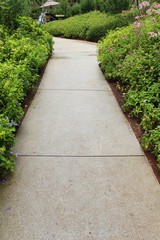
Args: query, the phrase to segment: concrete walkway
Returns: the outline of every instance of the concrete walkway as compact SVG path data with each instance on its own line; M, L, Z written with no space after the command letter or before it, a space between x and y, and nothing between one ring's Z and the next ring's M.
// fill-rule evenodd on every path
M160 190L159 185L140 147L138 142L127 121L120 109L107 83L98 67L96 56L96 45L80 41L56 39L55 51L48 64L38 91L17 134L17 151L24 155L17 160L16 174L0 187L0 240L160 240Z

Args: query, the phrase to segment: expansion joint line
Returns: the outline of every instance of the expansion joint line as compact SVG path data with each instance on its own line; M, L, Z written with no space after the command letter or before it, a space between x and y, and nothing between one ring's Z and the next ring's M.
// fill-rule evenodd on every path
M47 89L43 88L45 89L40 88L37 90L44 91L73 91L88 92L110 92L110 90L108 89L103 89L105 90L101 89Z
M119 158L124 157L122 158L135 157L145 157L145 155L144 154L134 155L62 155L46 154L21 154L20 157L47 157L62 158L111 158L109 157L115 158Z

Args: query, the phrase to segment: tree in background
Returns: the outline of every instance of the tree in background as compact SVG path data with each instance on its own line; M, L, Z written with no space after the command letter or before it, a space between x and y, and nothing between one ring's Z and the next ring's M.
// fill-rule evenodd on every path
M102 12L119 13L123 11L124 10L128 10L132 4L136 2L137 1L142 1L140 0L55 0L61 4L55 8L54 8L50 11L54 14L62 14L66 16L64 17L69 17L73 15L77 15L82 13L86 13L91 11L98 10ZM36 16L37 13L40 13L40 9L37 8L44 2L48 0L30 0L30 1L32 4L32 6L38 5L38 7L35 7L35 12L36 14L32 14L35 19L36 18L39 16ZM34 7L32 7L32 13L34 12ZM155 0L151 0L153 1Z
M119 13L123 11L124 10L128 10L131 4L131 0L106 0L106 3L107 11L111 13Z
M92 11L94 11L96 8L96 0L81 0L80 3L82 12L85 13Z
M96 0L96 10L98 10L102 12L105 12L106 10L106 0Z
M41 6L44 2L43 0L30 0L30 4L33 5Z
M72 15L77 15L81 14L82 10L81 12L81 6L77 1L72 7L71 11L72 9Z
M17 28L16 27L16 21L17 17L25 15L28 15L30 10L30 0L0 0L0 24L2 24L6 26L11 29Z
M60 5L54 9L53 10L52 12L55 14L62 14L66 16L64 17L68 17L71 16L71 6L69 1L67 0L59 0L58 3L59 1Z
M74 4L78 3L79 3L81 8L81 12L84 13L91 11L98 10L102 12L119 13L123 11L124 10L128 10L131 5L131 1L133 0L79 0L75 1L76 0L70 0L72 1L72 5L74 6ZM73 5L73 1L74 3Z

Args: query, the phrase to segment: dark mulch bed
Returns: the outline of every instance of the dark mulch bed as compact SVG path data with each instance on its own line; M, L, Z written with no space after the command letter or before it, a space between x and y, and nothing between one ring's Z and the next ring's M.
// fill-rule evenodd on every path
M127 113L124 112L124 114L128 120L139 142L141 142L143 131L140 125L139 124L137 119L133 118ZM146 151L144 151L147 158L152 168L159 183L160 183L160 169L158 169L157 164L156 157L152 154ZM109 82L110 88L111 88L114 95L117 101L121 108L124 103L124 99L122 93L119 89L116 88L116 83L114 82Z

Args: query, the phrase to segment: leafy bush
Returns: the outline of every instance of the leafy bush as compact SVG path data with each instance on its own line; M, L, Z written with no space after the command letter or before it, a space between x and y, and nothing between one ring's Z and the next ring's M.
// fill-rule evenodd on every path
M0 115L0 174L1 174L7 171L13 171L14 169L14 162L16 155L13 151L14 137L14 132L15 130L14 123L9 121L8 117L4 117L3 115Z
M103 37L111 30L125 26L129 24L129 20L127 19L128 18L119 14L115 15L106 15L106 20L103 24L101 18L99 22L98 20L96 23L97 24L91 25L86 34L86 39L89 40L97 42L99 40ZM104 19L103 20L104 22Z
M141 15L136 17L135 22L129 26L109 33L105 39L99 43L99 61L101 61L101 67L107 80L113 80L117 81L119 86L124 93L125 103L123 107L124 110L129 112L133 116L140 119L140 123L144 131L144 136L142 140L142 146L147 150L151 150L156 155L160 166L160 138L158 137L160 126L160 49L160 31L159 33L160 25L160 17L159 13L160 9L160 4L154 4L147 11L147 15L145 16Z
M59 36L69 38L73 38L84 39L92 41L97 41L101 38L106 35L106 34L109 30L128 25L129 21L127 17L126 16L118 15L110 15L102 13L98 11L88 13L66 19L48 23L44 25L43 24L43 28L51 34L55 36Z
M148 132L144 134L144 136L142 140L142 146L146 149L151 151L155 154L157 155L158 166L160 169L160 143L159 145L160 141L160 125L158 126L157 127L153 129L148 131Z
M14 167L14 160L16 156L12 149L14 144L14 135L15 129L18 125L23 115L22 103L26 94L32 87L38 78L38 72L46 62L47 58L48 58L52 51L52 39L47 32L41 29L41 27L34 21L25 17L21 17L18 22L18 27L16 31L10 36L4 31L3 27L0 27L0 86L0 173L7 171L13 171Z

